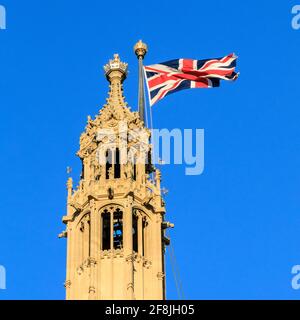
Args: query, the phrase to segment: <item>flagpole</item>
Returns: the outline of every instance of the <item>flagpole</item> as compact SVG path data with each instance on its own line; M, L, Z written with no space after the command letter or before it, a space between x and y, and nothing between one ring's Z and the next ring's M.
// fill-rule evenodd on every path
M138 59L139 69L139 76L138 83L139 81L138 90L138 107L140 118L144 123L145 127L146 126L145 119L145 105L144 90L144 86L143 65L143 60L148 50L147 45L140 40L135 44L134 49L134 51Z

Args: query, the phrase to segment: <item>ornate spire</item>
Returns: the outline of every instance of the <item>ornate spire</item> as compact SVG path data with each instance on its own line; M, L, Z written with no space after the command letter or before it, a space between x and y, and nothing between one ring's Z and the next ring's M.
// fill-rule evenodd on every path
M124 100L122 83L126 79L128 67L128 63L121 62L118 54L114 54L114 59L109 60L109 62L104 66L105 74L107 78L107 79L110 83L110 88L109 97L107 100L109 105L114 106L122 106L126 105L126 104Z
M107 77L108 81L111 81L115 77L117 77L121 79L121 81L125 80L125 79L127 75L128 64L120 61L119 55L118 54L114 54L114 59L110 59L108 63L104 66L105 73Z
M67 229L59 237L67 237L67 253L66 296L68 300L89 299L113 300L120 299L133 300L150 299L165 299L165 270L164 255L165 247L170 241L164 233L169 224L165 223L165 204L160 192L160 172L156 171L156 185L148 176L153 169L149 158L151 130L143 127L143 123L138 113L130 110L123 96L122 84L127 74L127 64L120 61L119 55L115 55L103 68L111 89L106 103L93 120L89 115L86 127L80 138L80 148L77 154L83 163L79 185L74 190L71 177L67 183L68 196L67 201L67 212L63 219ZM151 286L151 290L138 290L147 287ZM99 233L99 223L103 230Z

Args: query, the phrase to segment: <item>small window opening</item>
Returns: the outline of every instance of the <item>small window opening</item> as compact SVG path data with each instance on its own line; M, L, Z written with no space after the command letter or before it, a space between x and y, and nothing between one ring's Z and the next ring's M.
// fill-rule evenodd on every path
M112 167L112 152L109 148L106 152L106 179L109 179L110 177L110 171Z
M133 214L133 220L132 224L133 223L132 227L133 237L133 251L137 253L138 251L138 216L137 218L136 214Z
M110 221L110 213L106 210L105 210L102 215L102 250L108 250L111 248L110 239L110 228L111 230Z
M113 232L113 237L114 249L119 249L123 248L123 222L122 218L123 215L121 210L119 209L117 209L114 213Z
M137 176L137 167L135 162L134 161L133 168L133 179L136 180Z
M84 179L85 177L84 175L85 167L82 159L82 168L81 175L81 179Z
M146 156L146 160L145 169L146 173L149 174L153 172L152 158L151 151L149 151Z
M146 219L144 218L143 217L142 226L142 242L143 240L142 245L142 255L145 256L145 240L146 242L145 235L145 229L147 225Z
M116 179L121 177L121 173L120 160L120 152L118 148L116 150L116 155L114 167L114 178L116 178Z
M89 231L88 236L88 255L90 258L91 254L91 231L90 220L88 220L88 233Z

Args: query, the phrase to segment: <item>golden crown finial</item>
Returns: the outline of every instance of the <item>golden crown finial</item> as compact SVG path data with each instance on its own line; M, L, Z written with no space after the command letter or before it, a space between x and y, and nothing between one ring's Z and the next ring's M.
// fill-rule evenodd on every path
M114 71L117 71L120 75L122 79L125 79L127 75L128 64L120 61L120 58L118 54L114 54L114 59L110 59L108 63L104 66L105 73L108 79L109 79L109 75Z
M119 54L114 54L114 62L120 62Z
M143 40L139 40L135 45L134 47L134 51L137 56L138 57L142 57L143 59L146 54L148 50L148 48L146 44L141 41Z

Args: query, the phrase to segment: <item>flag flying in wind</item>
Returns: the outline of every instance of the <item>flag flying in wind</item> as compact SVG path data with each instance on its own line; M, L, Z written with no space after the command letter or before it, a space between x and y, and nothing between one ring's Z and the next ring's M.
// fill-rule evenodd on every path
M232 81L237 79L238 75L235 71L237 57L233 53L221 58L201 60L183 59L178 59L148 66L144 66L144 70L146 81L148 88L149 98L151 106L169 94L185 89L192 88L205 88L218 87L220 84L220 80L228 80Z

